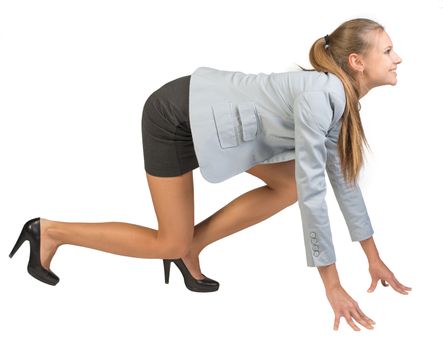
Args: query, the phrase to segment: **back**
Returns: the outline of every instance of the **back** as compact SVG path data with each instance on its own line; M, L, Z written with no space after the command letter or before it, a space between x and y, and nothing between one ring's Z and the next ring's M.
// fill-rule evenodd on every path
M334 74L314 71L300 71L265 74L249 74L233 71L224 71L206 67L200 67L191 74L189 105L190 124L196 153L202 175L209 182L219 182L244 171L259 163L274 163L294 159L294 103L300 94L310 91L332 92L327 108L334 110L334 122L343 114L345 97L342 83Z

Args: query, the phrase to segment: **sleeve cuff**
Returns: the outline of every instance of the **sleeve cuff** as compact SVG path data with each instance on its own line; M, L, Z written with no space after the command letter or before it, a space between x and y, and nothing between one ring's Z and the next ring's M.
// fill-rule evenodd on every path
M353 232L352 236L351 234L351 238L352 242L357 242L368 239L369 238L374 234L374 231L372 230L370 230L369 233L355 232Z

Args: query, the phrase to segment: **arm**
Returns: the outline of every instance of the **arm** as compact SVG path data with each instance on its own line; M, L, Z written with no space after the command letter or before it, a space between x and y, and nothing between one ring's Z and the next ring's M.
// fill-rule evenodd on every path
M346 222L349 232L352 241L362 241L371 237L374 233L361 191L358 185L352 186L346 182L342 173L340 165L340 158L338 154L337 145L341 124L340 119L329 131L326 143L327 151L327 170L328 176L341 211Z
M374 233L359 186L353 186L346 183L341 171L337 145L341 122L340 118L345 108L345 101L338 96L331 92L319 91L301 93L295 100L294 107L295 168L297 183L298 202L301 214L307 263L309 267L330 265L336 261L325 198L326 193L325 170L326 169L337 200L348 227L352 241L360 241L368 239Z
M330 181L340 208L347 224L352 241L359 241L363 250L367 257L369 265L369 270L372 282L368 292L373 292L379 279L383 286L391 285L393 289L402 294L405 294L412 289L403 285L396 279L394 275L383 262L380 257L373 238L374 233L361 191L358 185L354 186L348 185L345 181L341 171L339 158L337 150L337 145L338 137L341 125L339 121L332 126L327 135L326 145L327 151L327 163L326 167Z
M294 102L294 129L295 151L295 175L297 188L298 200L302 223L307 265L311 267L330 265L336 261L325 198L326 193L325 170L327 156L326 141L326 134L332 119L332 112L327 92L322 91L301 93Z
M294 104L295 167L297 186L298 202L301 214L306 255L308 266L317 266L324 284L327 297L335 313L334 330L338 330L340 317L345 317L349 325L355 330L360 330L353 322L352 318L367 328L372 329L372 321L360 309L358 305L341 286L335 264L336 261L325 198L326 191L325 170L328 154L327 143L327 134L334 116L334 112L331 107L329 93L322 91L306 92L297 97Z
M339 276L336 267L335 263L330 265L318 267L318 270L325 288L326 293L331 290L335 288L337 288L341 286Z
M360 241L361 246L363 250L367 257L368 261L369 264L378 262L380 259L379 254L374 241L373 237L368 238L368 239Z

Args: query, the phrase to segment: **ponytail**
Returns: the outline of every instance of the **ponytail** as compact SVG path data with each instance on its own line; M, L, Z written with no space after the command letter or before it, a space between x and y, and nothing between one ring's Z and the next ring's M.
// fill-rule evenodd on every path
M312 44L309 54L309 59L314 69L305 69L301 67L304 71L314 71L330 72L334 74L342 81L346 97L346 103L344 112L342 118L342 123L338 140L338 152L340 159L340 166L345 179L349 183L356 184L358 175L364 162L363 155L363 145L369 146L366 139L362 125L359 112L360 108L358 83L355 78L356 73L350 67L348 61L349 54L354 53L365 54L371 45L369 38L368 33L374 30L384 30L384 28L378 23L368 19L358 18L343 23L336 30L326 37L319 38ZM326 46L326 38L328 42Z

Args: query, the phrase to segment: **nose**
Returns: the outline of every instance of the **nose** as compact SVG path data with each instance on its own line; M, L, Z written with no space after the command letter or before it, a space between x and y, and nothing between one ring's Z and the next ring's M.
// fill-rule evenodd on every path
M395 52L395 60L396 64L400 64L402 61L402 60L399 55Z

